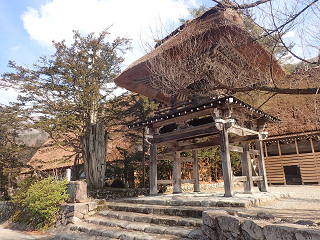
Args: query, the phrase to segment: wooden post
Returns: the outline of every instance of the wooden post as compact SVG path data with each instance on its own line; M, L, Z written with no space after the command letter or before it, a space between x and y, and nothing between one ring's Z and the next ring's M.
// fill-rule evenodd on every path
M199 173L198 156L198 152L197 150L193 150L192 152L193 160L194 158L193 165L193 179L195 179L194 188L194 192L200 192L199 177Z
M266 172L265 164L264 159L264 155L263 150L262 141L257 141L255 144L256 149L259 151L259 155L257 156L259 169L259 176L263 176L263 180L260 183L260 191L263 192L268 192L268 186Z
M150 195L156 195L157 193L157 147L155 144L151 144L150 147Z
M227 130L225 125L223 122L222 127L222 128L219 132L220 143L221 149L221 157L223 174L224 184L225 193L224 196L227 197L232 197L233 195L233 188L232 173L230 157L229 146L229 142Z
M180 193L182 192L181 185L181 169L180 156L180 152L174 152L173 170L173 178L175 181L174 186L173 193Z
M253 187L252 172L251 159L249 151L249 147L247 142L242 142L241 145L243 149L243 153L240 153L241 157L242 173L242 175L247 177L247 181L245 182L244 183L244 193L248 194L252 194L253 192Z

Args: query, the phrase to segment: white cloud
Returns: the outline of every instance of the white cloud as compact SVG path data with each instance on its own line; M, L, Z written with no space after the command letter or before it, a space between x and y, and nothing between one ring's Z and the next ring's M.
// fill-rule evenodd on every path
M131 61L135 60L137 55L142 55L138 53L137 45L139 41L139 37L142 31L155 26L155 21L160 17L163 23L177 21L179 17L184 17L189 14L187 8L195 5L194 0L183 1L171 0L134 0L99 0L53 0L44 5L39 9L29 8L21 16L25 28L29 34L31 39L35 40L43 47L53 51L52 40L59 41L64 39L70 44L73 40L72 30L78 30L83 34L87 34L93 32L97 33L106 28L113 25L110 30L112 38L125 36L126 35L134 40L133 45L135 48L133 53L128 56Z

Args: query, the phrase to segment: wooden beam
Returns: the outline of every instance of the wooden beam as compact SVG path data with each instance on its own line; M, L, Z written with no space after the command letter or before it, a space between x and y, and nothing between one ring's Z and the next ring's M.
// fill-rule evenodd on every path
M180 157L180 162L194 162L194 158L192 158Z
M193 111L195 112L191 113L184 114L184 112L181 113L181 115L176 117L155 122L149 127L153 128L156 128L171 124L173 124L179 122L184 122L190 119L196 118L202 116L211 115L212 109L213 111L212 107L207 109L202 110L198 111ZM188 111L190 111L189 109Z
M150 195L156 195L157 193L157 146L153 144L151 144L150 147Z
M263 176L253 176L252 179L254 181L263 181L264 180Z
M233 181L235 181L246 182L247 180L247 176L233 176Z
M241 155L242 175L247 177L247 181L245 182L244 183L244 193L251 194L253 193L253 187L252 172L252 168L251 159L249 151L249 147L247 142L242 142L241 145L243 148L243 153L239 154Z
M172 160L173 162L174 158L173 156L169 156L159 155L158 157L157 155L157 160Z
M211 139L205 142L196 143L185 146L181 146L173 147L165 149L163 153L165 154L167 153L171 153L177 151L185 151L199 149L211 147L220 145L220 142L219 137L214 137L216 138L211 138ZM248 135L250 136L236 137L229 139L229 143L234 143L250 141L252 142L257 141L259 141L259 135Z
M193 184L197 181L194 179L182 179L182 181L181 179L182 183L192 183L190 184L194 183Z
M200 192L199 174L199 170L198 157L198 152L197 150L193 150L192 152L193 160L194 158L193 165L193 179L195 179L194 186L194 192Z
M243 153L243 148L238 146L229 145L229 150L235 152Z
M194 127L190 127L186 129L184 129L174 130L173 132L161 134L159 135L154 135L153 139L150 141L156 144L160 144L171 141L176 140L188 139L210 134L211 135L215 133L217 134L218 132L217 127L216 129L215 123L207 123L209 124L205 124L198 126Z
M159 186L159 184L162 184L166 185L169 184L174 184L175 182L175 180L157 180Z
M223 174L224 184L225 193L224 196L227 197L231 197L234 195L233 190L232 173L230 157L229 146L229 142L226 124L222 124L222 128L219 132L220 143L221 151L221 157Z
M173 193L180 193L182 192L181 185L181 169L180 156L180 152L176 152L174 153L173 170L173 178L175 181L174 186Z
M263 192L268 192L268 186L266 172L264 157L263 150L262 141L259 141L255 143L255 147L260 153L257 157L258 161L259 171L259 176L262 176L263 178L260 183L260 191Z
M232 133L237 135L239 136L254 135L259 134L259 132L254 130L242 127L238 125L234 124L233 126L228 129L228 133Z

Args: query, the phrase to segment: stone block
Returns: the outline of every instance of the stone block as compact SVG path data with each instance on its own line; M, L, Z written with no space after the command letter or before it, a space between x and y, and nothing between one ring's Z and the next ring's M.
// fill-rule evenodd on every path
M146 228L150 226L150 224L136 223L131 223L127 225L126 228L126 229L130 230L145 231Z
M85 204L88 205L88 210L89 212L95 210L96 209L98 205L97 202L90 202Z
M165 216L154 216L152 220L151 219L151 223L157 224L164 225L174 226L178 224L179 218L175 217Z
M72 217L76 217L80 219L83 219L84 218L84 214L80 213L76 211L72 211L74 212L70 212L67 214L66 215L67 218Z
M153 218L153 216L151 215L147 215L143 214L145 215L137 215L134 220L135 221L140 222L151 223L151 222Z
M210 210L208 211L203 211L202 215L203 223L204 224L211 227L212 228L216 228L217 226L217 217L223 215L228 215L228 213L226 211L222 210Z
M163 226L154 225L147 227L145 230L146 233L152 233L159 234L163 234L167 228L168 227Z
M219 240L217 235L216 231L213 230L213 229L206 225L202 225L201 228L202 233L206 236L211 240Z
M274 240L278 239L290 240L296 240L295 233L296 229L297 231L297 226L293 224L288 224L284 223L286 224L274 224L266 225L263 230L263 234L265 235L266 239L267 240Z
M242 230L247 231L245 232L249 234L248 235L254 239L264 239L263 230L264 226L268 225L267 224L267 222L263 221L255 220L257 221L249 220L245 220L241 225Z
M67 190L67 194L69 194L69 198L68 198L67 202L72 203L79 203L86 202L87 200L87 183L83 181L71 181L68 183Z
M193 227L201 227L202 223L202 220L193 218L183 218L178 221L178 225L182 226Z
M217 219L219 227L223 230L230 231L237 234L240 234L240 224L242 223L243 219L238 217L232 216L220 215L222 216L218 216Z
M199 229L195 229L193 230L189 233L188 238L192 239L196 239L196 240L200 239L203 235L201 230Z
M295 233L296 239L299 240L319 240L320 238L320 229L298 229Z
M70 204L69 207L69 212L78 212L84 215L88 213L88 206L87 204L77 203L75 204Z
M68 218L67 219L67 224L71 223L75 224L73 223L78 223L82 221L78 218L76 217L70 217Z
M165 230L164 234L175 235L181 237L186 237L186 239L192 230L193 229L191 229L175 227L169 227Z

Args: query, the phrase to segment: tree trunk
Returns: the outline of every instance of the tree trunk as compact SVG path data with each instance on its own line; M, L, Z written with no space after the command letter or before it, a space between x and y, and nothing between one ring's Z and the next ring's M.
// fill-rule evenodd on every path
M86 133L83 138L83 156L86 179L89 180L89 184L94 188L102 188L104 185L106 167L107 145L108 135L107 131L105 131L104 127L104 123L100 123L96 122L95 124L90 124L87 128Z

